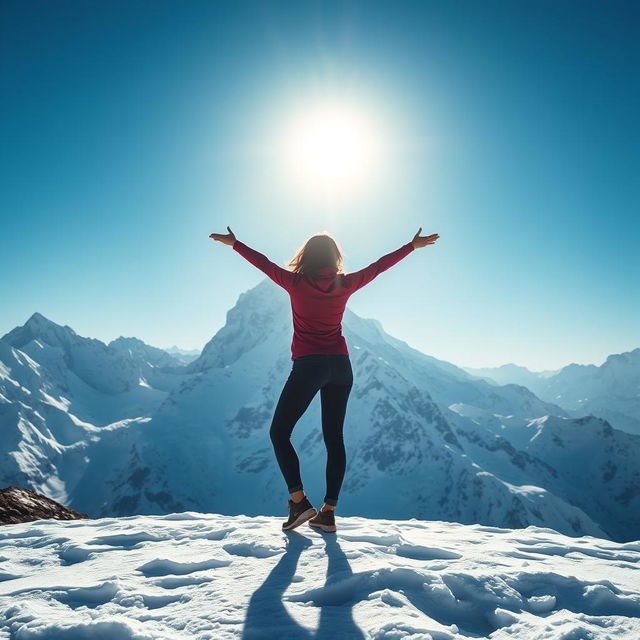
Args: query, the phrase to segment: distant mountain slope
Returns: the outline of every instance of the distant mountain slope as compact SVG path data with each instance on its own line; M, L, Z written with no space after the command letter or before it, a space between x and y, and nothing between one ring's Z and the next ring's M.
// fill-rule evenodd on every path
M628 352L610 355L601 366L571 364L556 372L530 372L527 368L508 365L492 369L465 369L469 373L493 380L499 384L514 382L525 385L541 398L559 405L572 414L581 416L591 414L607 420L615 427L640 436L640 347Z
M189 350L181 349L174 345L174 346L164 349L164 350L175 358L183 364L188 364L197 358L201 354L201 350Z
M509 363L498 367L482 368L476 368L464 367L465 371L473 376L486 379L500 385L511 384L518 384L527 387L536 394L547 378L558 372L556 371L550 371L534 372L525 367L519 366L513 363Z
M552 488L554 495L586 512L605 529L608 535L616 539L632 539L640 534L640 512L636 507L640 493L640 438L614 429L605 421L591 416L577 419L548 416L530 420L511 416L502 416L480 411L474 407L456 405L451 407L457 414L457 419L450 415L450 422L455 425L455 432L459 439L468 443L466 451L477 463L482 463L502 479L518 486L529 484L533 494L541 487Z
M126 338L122 336L108 343L108 347L115 349L131 357L141 364L144 364L153 368L182 370L183 362L177 357L161 349L148 345L138 338L132 337Z
M179 365L163 368L153 365L142 347L135 350L107 346L100 341L79 336L68 326L62 327L35 312L24 325L9 332L0 341L0 484L26 486L67 504L69 493L90 461L87 455L89 446L107 425L125 425L151 415L185 374Z

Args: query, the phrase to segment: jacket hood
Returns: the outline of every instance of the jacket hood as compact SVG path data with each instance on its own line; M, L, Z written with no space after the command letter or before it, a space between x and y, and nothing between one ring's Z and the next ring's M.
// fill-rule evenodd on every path
M308 277L308 280L314 288L327 292L333 290L336 284L337 269L332 267L323 267L318 269L314 277Z

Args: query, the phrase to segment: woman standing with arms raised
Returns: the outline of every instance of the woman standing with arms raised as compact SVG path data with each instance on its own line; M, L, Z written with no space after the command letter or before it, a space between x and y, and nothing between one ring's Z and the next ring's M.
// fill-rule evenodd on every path
M421 227L411 241L359 271L345 274L342 267L342 254L336 242L329 234L323 233L310 237L289 263L290 270L271 262L267 257L238 240L228 226L228 234L210 234L211 238L231 247L289 293L293 314L292 369L279 398L270 428L270 436L278 463L290 494L288 519L282 526L282 530L290 530L306 522L325 531L336 531L334 511L346 469L346 455L343 438L343 428L348 398L353 384L353 375L348 351L341 324L347 300L352 294L416 249L436 242L438 235L420 236ZM323 508L318 513L304 493L298 457L290 439L294 427L319 390L321 394L322 428L324 442L327 449L326 489Z

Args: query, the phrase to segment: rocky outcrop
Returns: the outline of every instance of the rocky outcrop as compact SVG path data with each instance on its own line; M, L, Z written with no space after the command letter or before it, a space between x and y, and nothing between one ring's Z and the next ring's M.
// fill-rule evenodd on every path
M0 490L0 524L9 524L34 521L44 519L67 520L88 518L89 516L64 506L53 500L30 489L11 486Z

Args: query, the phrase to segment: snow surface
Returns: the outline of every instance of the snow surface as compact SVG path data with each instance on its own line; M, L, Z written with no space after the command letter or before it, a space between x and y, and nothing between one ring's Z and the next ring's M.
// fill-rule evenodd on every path
M473 637L528 640L640 639L640 542L617 543L590 536L571 538L545 528L510 529L415 520L387 520L337 516L338 534L323 534L305 524L292 532L281 532L282 518L268 516L248 517L187 512L158 516L137 516L81 521L44 520L2 527L0 531L0 639L47 639L161 640L200 639L299 639L444 640Z

